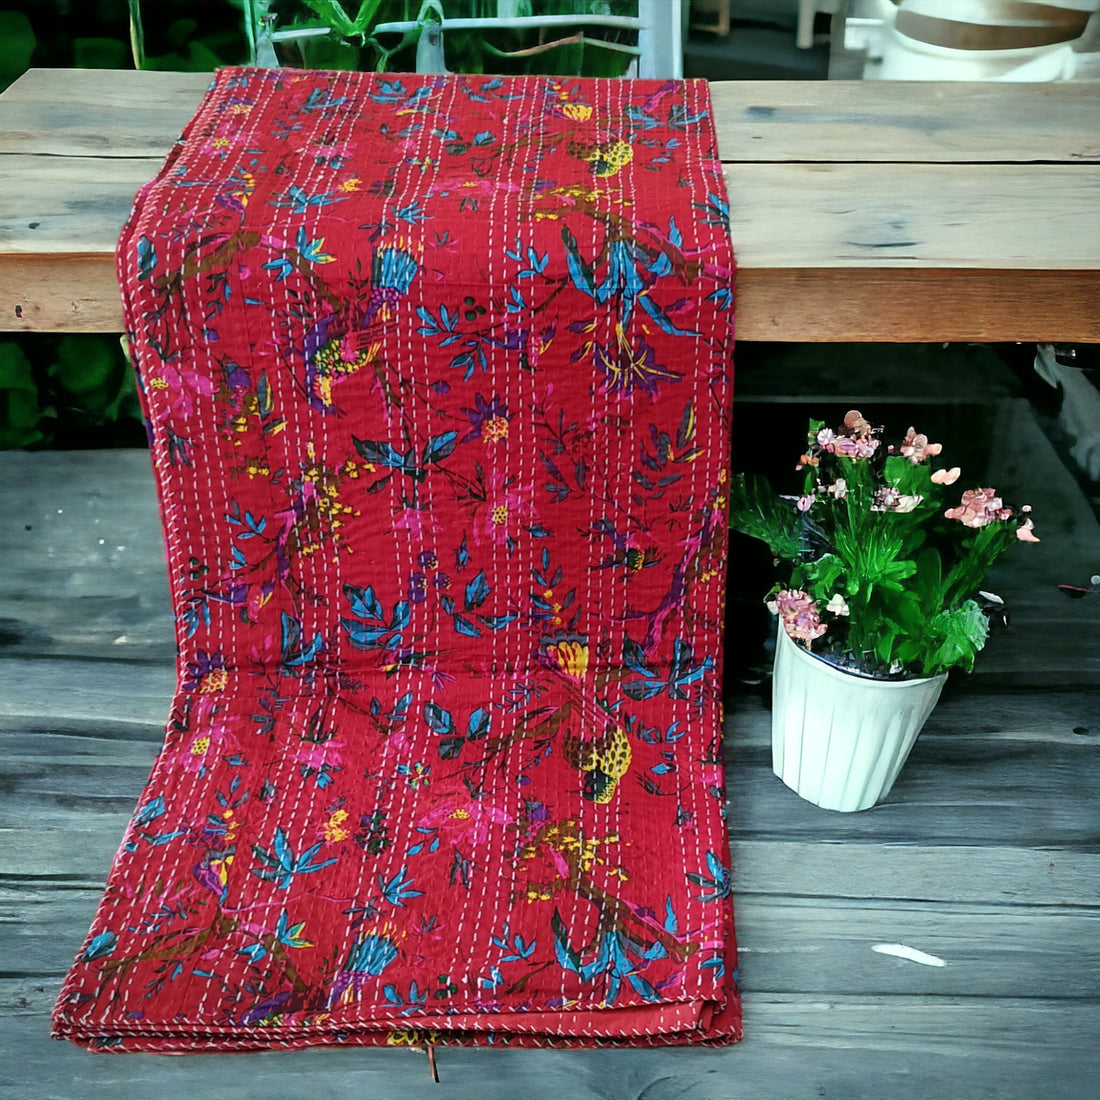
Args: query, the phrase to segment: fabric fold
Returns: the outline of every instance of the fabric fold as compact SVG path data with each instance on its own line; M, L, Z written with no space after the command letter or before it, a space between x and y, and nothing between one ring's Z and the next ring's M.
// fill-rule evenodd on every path
M113 865L103 900L54 1010L54 1034L100 1051L217 1051L332 1044L599 1045L736 1041L740 1028L723 776L721 678L735 271L706 83L395 75L223 69L159 175L140 191L117 253L129 338L149 427L177 628L179 681L163 746Z

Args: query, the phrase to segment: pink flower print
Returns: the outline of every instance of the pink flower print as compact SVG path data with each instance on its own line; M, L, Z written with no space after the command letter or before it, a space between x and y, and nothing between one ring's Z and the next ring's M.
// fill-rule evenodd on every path
M150 388L171 391L170 406L172 411L185 417L193 415L196 406L195 397L211 397L216 390L212 379L194 371L179 370L170 363L162 362L156 372L147 380Z
M489 541L497 545L506 545L512 542L521 529L536 517L532 501L533 491L529 485L517 485L514 479L506 479L502 473L494 472L490 478L486 499L479 507L474 528L475 542Z
M439 829L453 843L471 842L479 845L488 842L493 828L512 824L515 819L507 811L475 801L461 801L456 800L446 802L436 807L421 819L417 825L421 828Z
M294 763L318 772L325 764L331 768L340 766L342 760L339 750L343 747L343 743L332 739L323 741L301 740L295 750L291 758Z
M972 490L967 490L963 493L960 506L946 510L944 514L946 518L958 520L968 527L979 528L994 522L1004 521L1012 517L1012 510L1004 506L1001 500L992 488L980 488Z
M417 540L423 540L425 536L433 535L437 532L439 525L437 521L429 510L413 508L405 508L394 521L393 526L395 530L408 530Z
M196 714L192 732L181 741L176 766L188 773L202 778L206 773L208 766L216 762L225 752L235 750L237 746L236 739L232 738L224 722L212 716Z

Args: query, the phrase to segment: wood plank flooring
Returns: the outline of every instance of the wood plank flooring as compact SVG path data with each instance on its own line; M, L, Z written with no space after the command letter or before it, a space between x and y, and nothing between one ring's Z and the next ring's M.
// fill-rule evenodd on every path
M117 1100L198 1093L208 1100L345 1097L510 1100L530 1095L659 1100L974 1098L1080 1100L1093 1095L1100 1057L1100 683L1086 671L1096 617L1086 601L1051 605L1024 598L1017 635L1062 635L1065 641L1022 674L1000 641L983 655L983 673L949 687L886 804L862 815L824 812L796 798L770 773L768 698L744 683L731 697L728 714L729 806L746 1028L746 1042L732 1049L568 1052L442 1050L440 1087L430 1082L424 1057L400 1049L174 1057L94 1056L48 1038L48 1014L63 976L90 922L108 868L157 750L174 681L172 628L151 472L145 452L0 454L0 995L0 1096L21 1100ZM1091 515L1077 514L1075 532L1058 552L1068 561L1087 556ZM898 942L939 957L946 966L926 966L871 949ZM1048 495L1058 500L1059 481L1047 476ZM1025 576L1017 582L1023 598L1035 587Z

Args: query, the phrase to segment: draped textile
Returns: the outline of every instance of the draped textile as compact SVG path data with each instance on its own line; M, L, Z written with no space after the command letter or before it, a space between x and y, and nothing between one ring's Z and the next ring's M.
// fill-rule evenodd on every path
M740 1034L721 748L721 681L734 268L706 83L418 76L223 69L157 178L141 190L117 250L120 280L162 510L178 645L178 684L164 743L117 856L92 927L57 1001L53 1033L100 1051L213 1051L332 1044L470 1043L568 1046L734 1041Z

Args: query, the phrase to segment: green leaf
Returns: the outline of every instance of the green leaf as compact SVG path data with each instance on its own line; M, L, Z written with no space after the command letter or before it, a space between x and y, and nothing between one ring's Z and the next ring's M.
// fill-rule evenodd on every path
M73 65L78 68L113 69L129 68L131 59L128 45L117 39L102 37L87 37L73 40Z
M955 667L962 667L968 671L972 670L976 654L983 648L989 632L988 620L977 603L971 600L954 610L946 610L933 617L928 624L928 635L936 640L935 647L925 660L924 675L931 675Z
M0 342L0 390L24 390L36 392L36 387L30 363L19 344L12 340Z
M347 37L357 33L355 25L347 15L340 3L335 0L305 0L307 6L323 19L340 35Z
M56 362L49 367L49 374L57 379L64 389L76 396L91 395L106 385L120 365L120 357L113 341L94 337L90 338L68 334L59 341Z
M4 89L27 70L36 47L36 39L30 20L23 12L8 10L2 10L0 14L0 90Z
M19 389L0 394L0 410L3 414L0 418L0 447L4 448L29 446L39 441L44 437L38 426L41 417L36 392Z
M765 542L776 557L789 561L799 559L803 544L801 519L792 507L776 495L766 480L758 476L741 474L734 478L730 490L730 515L729 524L731 529Z
M827 554L815 561L806 563L801 566L801 574L804 579L800 586L806 590L818 600L826 602L837 592L840 580L845 571L845 563L834 554Z

